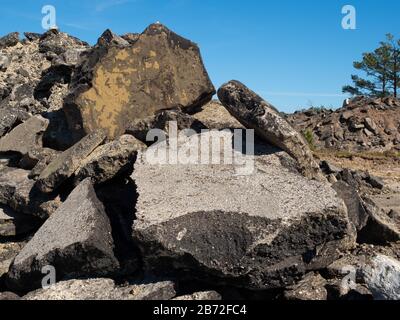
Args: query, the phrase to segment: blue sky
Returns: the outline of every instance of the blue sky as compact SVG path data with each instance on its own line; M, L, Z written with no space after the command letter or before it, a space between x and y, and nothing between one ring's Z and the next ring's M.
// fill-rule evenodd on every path
M148 24L159 21L174 31L199 44L209 74L216 87L229 80L236 79L241 81L275 105L282 111L290 112L303 107L324 105L330 107L341 106L344 97L341 92L341 87L350 82L350 76L353 71L352 62L360 58L361 53L375 48L389 31L400 38L400 1L396 0L241 0L40 0L19 1L12 0L1 0L0 21L0 34L16 31L29 31L42 32L41 23L42 18L41 9L44 5L54 5L57 10L57 23L61 30L67 32L91 43L108 27L117 33L142 32ZM351 4L357 9L357 30L345 30L340 26L343 16L341 12L343 5Z

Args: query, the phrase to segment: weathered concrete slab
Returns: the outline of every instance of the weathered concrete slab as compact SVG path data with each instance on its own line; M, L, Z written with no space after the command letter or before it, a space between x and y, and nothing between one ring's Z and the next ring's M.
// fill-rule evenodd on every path
M139 154L132 177L137 185L139 197L133 235L142 252L145 268L156 273L178 273L182 276L189 272L190 277L254 289L263 289L284 287L300 279L307 269L321 268L333 262L339 250L354 245L354 240L344 203L337 196L335 191L327 184L308 179L291 172L282 165L280 155L285 152L271 153L272 148L264 148L265 153L255 156L255 172L249 175L237 175L237 166L228 164L212 165L152 165L144 154ZM196 134L178 146L190 149L197 140ZM227 139L223 145L232 148L232 134L228 132L221 133ZM157 145L158 150L168 149L165 143ZM213 132L206 134L212 136L218 133Z
M41 287L41 281L43 277L42 268L49 265L55 267L57 280L61 280L67 277L104 276L113 272L118 268L119 264L113 253L113 240L111 234L111 227L103 206L97 198L93 186L88 178L77 187L63 204L45 223L17 256L10 268L7 279L7 285L13 290L29 290Z

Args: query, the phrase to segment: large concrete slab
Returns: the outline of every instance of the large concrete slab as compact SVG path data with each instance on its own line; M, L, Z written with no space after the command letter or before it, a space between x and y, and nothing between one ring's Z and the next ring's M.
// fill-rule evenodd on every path
M349 230L349 222L345 205L328 184L309 180L285 167L282 163L287 154L271 147L258 145L256 149L265 150L254 157L254 172L249 175L238 175L239 166L234 164L194 165L152 164L145 153L139 154L132 177L136 182L138 190L137 217L133 229L133 236L140 247L146 268L156 273L177 273L183 277L186 271L192 277L256 289L283 287L295 281L308 269L319 268L332 262L338 250L353 245L353 236ZM232 132L210 132L201 135L211 137L217 135L226 139L224 145L232 150ZM198 135L179 142L178 147L189 148L197 143ZM169 150L165 142L157 146L158 150ZM249 165L252 161L246 156Z

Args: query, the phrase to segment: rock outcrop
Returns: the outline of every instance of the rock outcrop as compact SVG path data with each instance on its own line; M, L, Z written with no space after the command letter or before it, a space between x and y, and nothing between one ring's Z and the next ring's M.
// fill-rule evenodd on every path
M366 151L373 152L396 151L400 151L400 100L391 97L380 99L376 99L364 97L358 97L348 101L350 102L338 110L320 109L311 109L297 112L287 116L288 121L301 133L308 132L312 134L312 142L316 148L324 149L323 148L343 150L354 152Z

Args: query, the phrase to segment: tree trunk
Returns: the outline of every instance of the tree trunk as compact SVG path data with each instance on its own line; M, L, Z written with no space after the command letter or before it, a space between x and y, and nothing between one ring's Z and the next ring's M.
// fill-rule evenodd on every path
M387 80L383 79L382 86L382 96L385 97L386 95L386 81Z
M398 58L396 55L394 66L394 97L397 97L397 92L398 80L398 76L397 67L398 69L397 62L397 58Z

